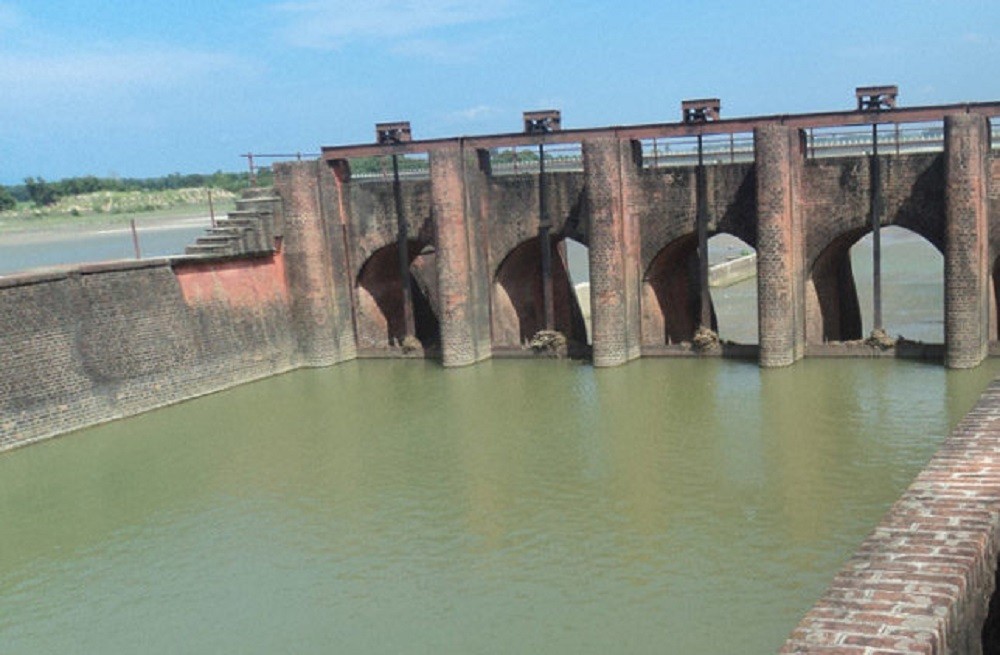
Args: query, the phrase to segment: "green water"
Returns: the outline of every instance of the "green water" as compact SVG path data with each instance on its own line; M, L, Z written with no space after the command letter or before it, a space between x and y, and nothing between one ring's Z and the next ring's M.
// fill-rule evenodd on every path
M0 653L617 653L772 653L999 368L996 360L972 372L947 372L938 365L892 361L804 361L788 369L763 371L748 362L644 359L611 371L555 361L494 361L455 371L420 361L366 361L290 374L0 455Z

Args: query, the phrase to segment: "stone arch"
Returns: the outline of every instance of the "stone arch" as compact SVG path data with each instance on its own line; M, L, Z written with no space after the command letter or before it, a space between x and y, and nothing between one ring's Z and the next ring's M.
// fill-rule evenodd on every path
M545 328L540 242L538 237L532 237L515 246L500 263L493 278L492 291L492 337L494 349L520 349L540 330ZM562 236L554 236L551 243L552 263L553 299L555 318L555 329L563 333L571 343L583 344L587 342L586 329L580 307L571 284L565 247Z
M675 239L660 250L652 259L643 276L641 306L641 343L645 346L670 345L692 340L698 326L701 304L698 272L699 268L697 235L692 233ZM713 330L717 328L717 321L713 307L711 314Z
M363 350L381 350L400 347L406 334L403 293L400 283L397 244L391 243L376 250L361 267L356 280L357 327L359 348ZM435 254L431 246L423 241L409 240L407 244L409 263L409 284L413 303L415 335L426 351L440 343L440 327L436 310L437 300Z

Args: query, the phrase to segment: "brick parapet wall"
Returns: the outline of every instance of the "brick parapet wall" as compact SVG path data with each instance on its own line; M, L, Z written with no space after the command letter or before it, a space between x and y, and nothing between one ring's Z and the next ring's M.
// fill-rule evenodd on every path
M973 115L946 116L945 125L945 336L946 347L945 362L949 368L967 368L976 366L987 356L990 306L989 289L989 180L989 126L986 118Z
M898 654L982 654L981 634L994 590L1000 542L1000 423L1000 379L989 386L976 405L954 429L936 454L835 578L830 587L793 632L780 653L881 655Z

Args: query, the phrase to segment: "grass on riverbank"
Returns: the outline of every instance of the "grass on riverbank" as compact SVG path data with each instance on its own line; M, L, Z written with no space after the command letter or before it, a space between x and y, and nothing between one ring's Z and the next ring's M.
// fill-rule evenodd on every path
M105 191L60 198L56 204L40 208L28 203L21 203L13 210L0 212L0 232L37 231L87 229L126 224L132 219L141 222L209 214L208 188L187 188L158 191L133 191L121 192ZM235 207L235 194L221 189L212 189L212 198L216 216L222 216Z

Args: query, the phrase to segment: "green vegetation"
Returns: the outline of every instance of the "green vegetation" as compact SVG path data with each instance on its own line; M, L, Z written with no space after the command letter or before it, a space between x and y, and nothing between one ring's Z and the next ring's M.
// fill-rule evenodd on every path
M248 173L225 173L220 171L209 175L196 174L184 175L177 173L163 177L142 179L128 178L101 178L90 176L70 178L51 182L39 177L27 177L23 184L0 188L0 232L35 230L87 228L125 223L130 219L172 219L209 213L209 192L212 197L212 204L217 216L233 209L239 192L250 185ZM257 183L262 186L274 184L270 169L264 168L257 171Z
M47 181L41 177L27 177L22 185L15 185L6 190L0 187L0 211L10 211L18 208L3 200L5 195L10 196L19 203L29 203L37 209L55 206L63 199L100 194L139 194L156 192L175 191L198 188L219 190L235 194L250 185L249 173L227 173L219 171L212 174L186 174L174 173L163 177L151 178L102 178L91 176L68 178L53 182ZM262 168L257 171L257 184L267 187L274 182L270 169ZM128 207L125 211L145 211L140 208ZM158 207L160 203L154 203L147 211ZM119 206L112 202L111 207Z
M4 187L0 185L0 212L8 211L16 208L17 204L16 198Z

